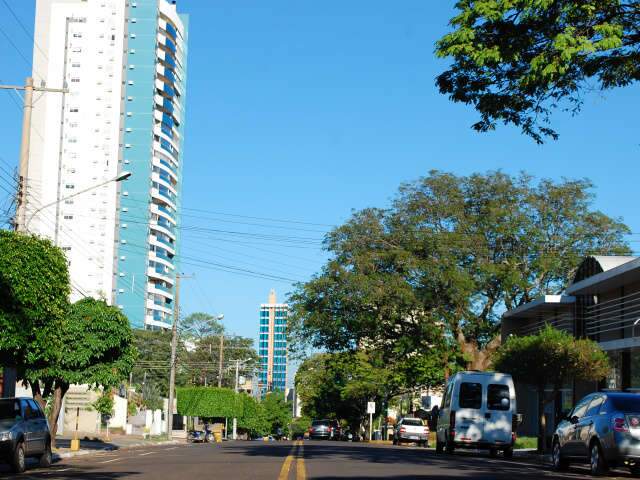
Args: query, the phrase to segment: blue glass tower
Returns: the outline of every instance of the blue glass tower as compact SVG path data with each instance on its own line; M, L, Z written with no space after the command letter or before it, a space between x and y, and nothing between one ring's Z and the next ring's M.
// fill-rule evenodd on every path
M176 273L178 268L179 240L178 227L182 183L185 93L186 89L188 16L177 13L175 3L164 0L137 0L129 2L127 20L124 68L124 93L122 111L121 170L132 171L132 176L118 193L118 222L116 228L116 243L114 294L115 302L129 318L133 327L151 329L170 328L173 320L173 305Z
M262 394L271 391L285 391L287 375L287 342L286 337L288 304L277 304L275 291L271 290L269 297L269 303L261 305L260 310L259 355L260 359L259 388Z

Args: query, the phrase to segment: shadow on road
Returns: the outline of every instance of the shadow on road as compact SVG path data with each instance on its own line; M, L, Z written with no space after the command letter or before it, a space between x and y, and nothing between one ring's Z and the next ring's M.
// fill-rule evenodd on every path
M526 463L517 459L509 460L499 458L493 459L483 452L463 451L452 455L444 454L437 454L432 450L417 448L406 448L383 445L373 445L332 442L304 441L304 458L308 465L338 465L343 462L362 462L362 466L368 470L373 465L397 465L397 473L390 476L384 474L384 478L392 480L433 480L443 478L442 472L446 471L446 479L538 479L543 475L547 478L584 478L588 472L583 468L572 468L569 472L551 473L549 466ZM290 443L279 443L259 444L239 443L224 446L225 452L241 456L286 457L292 448ZM350 469L349 474L344 476L334 470L324 476L321 471L316 471L313 480L337 480L346 478L360 480L373 478L364 472L361 474ZM424 467L424 474L406 474L403 468ZM633 478L627 471L615 471L614 475L618 478ZM440 473L429 474L429 470L439 470Z

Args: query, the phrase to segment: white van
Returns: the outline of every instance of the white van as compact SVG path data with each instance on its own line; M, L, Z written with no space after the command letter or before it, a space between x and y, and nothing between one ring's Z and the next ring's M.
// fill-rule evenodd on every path
M436 450L439 454L444 450L451 454L455 448L474 448L489 449L492 456L497 454L498 450L502 450L507 458L512 457L517 423L516 397L512 377L507 374L491 372L459 372L449 379L438 417L436 435Z

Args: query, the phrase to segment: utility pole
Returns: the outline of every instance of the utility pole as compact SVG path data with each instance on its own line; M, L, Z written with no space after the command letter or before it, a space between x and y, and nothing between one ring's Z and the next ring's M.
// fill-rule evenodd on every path
M223 345L224 347L224 331L222 331L220 335L219 350L219 361L218 384L218 388L222 387L223 362L224 356Z
M34 86L33 77L27 77L24 86L8 85L0 85L0 89L13 90L20 90L24 91L23 104L23 113L22 132L19 163L19 175L15 229L18 231L25 231L26 203L26 199L28 171L28 164L30 149L30 144L31 122L33 107L33 91L43 92L68 93L68 89L64 88L60 89L48 88L43 86L39 87Z
M166 422L167 428L167 436L172 439L173 407L175 395L175 381L176 361L177 339L177 328L180 312L179 302L180 290L180 280L184 278L192 278L193 276L187 276L178 273L176 276L175 292L174 307L174 315L172 329L171 351L170 368L169 391L168 405Z
M240 360L236 360L235 371L235 393L237 394L239 390L239 370ZM234 415L233 421L233 425L232 436L233 440L237 440L237 419Z

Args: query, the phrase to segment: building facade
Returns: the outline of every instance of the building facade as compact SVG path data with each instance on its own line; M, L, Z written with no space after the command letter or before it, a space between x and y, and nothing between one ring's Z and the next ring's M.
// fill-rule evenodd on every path
M287 379L287 341L286 336L288 305L277 303L275 290L271 290L268 303L260 305L259 349L260 365L259 376L259 389L263 396L266 392L277 391L285 392Z
M554 425L554 412L570 409L582 396L597 390L619 390L640 392L640 258L624 256L592 256L584 259L571 283L562 295L547 295L505 313L502 320L502 335L503 341L510 335L533 335L547 324L572 334L577 338L589 338L597 342L610 358L612 368L607 378L600 383L572 382L563 388L559 397L550 400L545 409L549 434ZM524 385L517 385L519 410L526 415L522 433L531 433L535 431L537 414L537 397L534 391Z
M50 238L65 251L68 260L74 300L87 296L102 297L125 312L134 328L169 328L172 322L173 300L179 240L177 231L182 175L188 17L177 12L175 3L164 0L37 0L34 42L33 76L36 85L68 88L67 94L47 93L36 99L33 110L30 151L26 183L26 224L28 231ZM67 196L102 183L106 184L71 199ZM126 170L132 176L123 182L110 181Z

